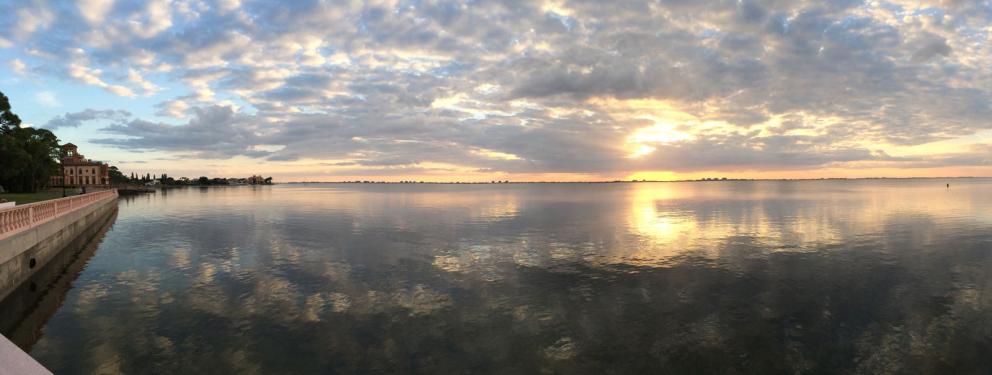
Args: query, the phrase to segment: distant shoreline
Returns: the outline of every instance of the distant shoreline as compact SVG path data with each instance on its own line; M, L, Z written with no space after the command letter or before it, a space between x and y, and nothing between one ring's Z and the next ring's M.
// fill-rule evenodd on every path
M432 184L437 185L494 185L517 184L606 184L629 183L665 183L688 182L751 182L774 181L852 181L885 180L950 180L973 179L988 179L992 176L958 176L956 177L874 177L852 178L780 178L758 179L698 179L676 180L622 180L600 181L527 181L461 182L415 181L318 181L304 181L276 182L275 185L318 184L356 184L361 185L365 184L374 185L378 184L407 185Z

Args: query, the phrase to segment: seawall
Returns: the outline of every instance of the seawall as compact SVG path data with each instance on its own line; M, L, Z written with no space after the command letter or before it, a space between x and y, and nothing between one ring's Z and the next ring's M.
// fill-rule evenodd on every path
M37 213L31 212L26 227L23 220L14 223L20 226L16 231L0 237L0 302L46 265L64 251L79 252L92 238L96 236L117 210L117 195L115 191L94 193L89 197L82 196L53 201L37 206ZM61 200L75 199L63 210Z
M93 239L78 252L74 252L67 248L58 254L30 278L0 302L0 335L6 336L9 340L28 353L41 336L41 329L62 304L76 279L88 263L99 247L105 234L112 228L116 220L117 213L112 211Z

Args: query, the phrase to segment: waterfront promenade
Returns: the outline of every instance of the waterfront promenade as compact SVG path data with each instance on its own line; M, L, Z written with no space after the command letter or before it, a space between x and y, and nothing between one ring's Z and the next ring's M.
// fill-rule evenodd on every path
M97 225L103 222L110 212L116 208L117 191L112 189L87 194L17 206L0 210L0 301L4 298L57 254L69 247L81 247L85 245Z
M63 252L78 250L87 244L93 235L116 209L117 190L111 189L91 193L0 209L0 302L5 299L53 259ZM33 374L50 373L14 345L4 338L0 342L0 359L3 359L0 374Z

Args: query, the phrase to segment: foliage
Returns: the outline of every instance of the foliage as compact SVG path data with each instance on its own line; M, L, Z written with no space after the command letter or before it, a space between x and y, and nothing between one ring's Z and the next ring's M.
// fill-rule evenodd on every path
M127 183L131 180L126 176L115 166L110 166L108 172L109 177L112 184L123 184Z
M47 185L51 175L56 174L58 170L57 158L61 155L61 149L58 138L51 132L47 130L20 126L21 122L20 118L12 113L8 98L0 92L0 185L11 192L22 193L28 193L35 192Z
M5 133L12 128L20 127L21 120L17 115L12 113L8 97L1 92L0 93L0 133Z

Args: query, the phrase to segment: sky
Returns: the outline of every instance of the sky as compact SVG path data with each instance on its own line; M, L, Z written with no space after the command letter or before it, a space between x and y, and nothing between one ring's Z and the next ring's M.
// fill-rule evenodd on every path
M786 1L782 0L528 1L360 1L117 0L56 1L0 0L0 89L27 125L51 129L62 141L76 143L87 157L115 164L126 173L167 173L172 177L272 175L276 181L413 180L436 181L559 181L635 179L992 176L992 1Z

